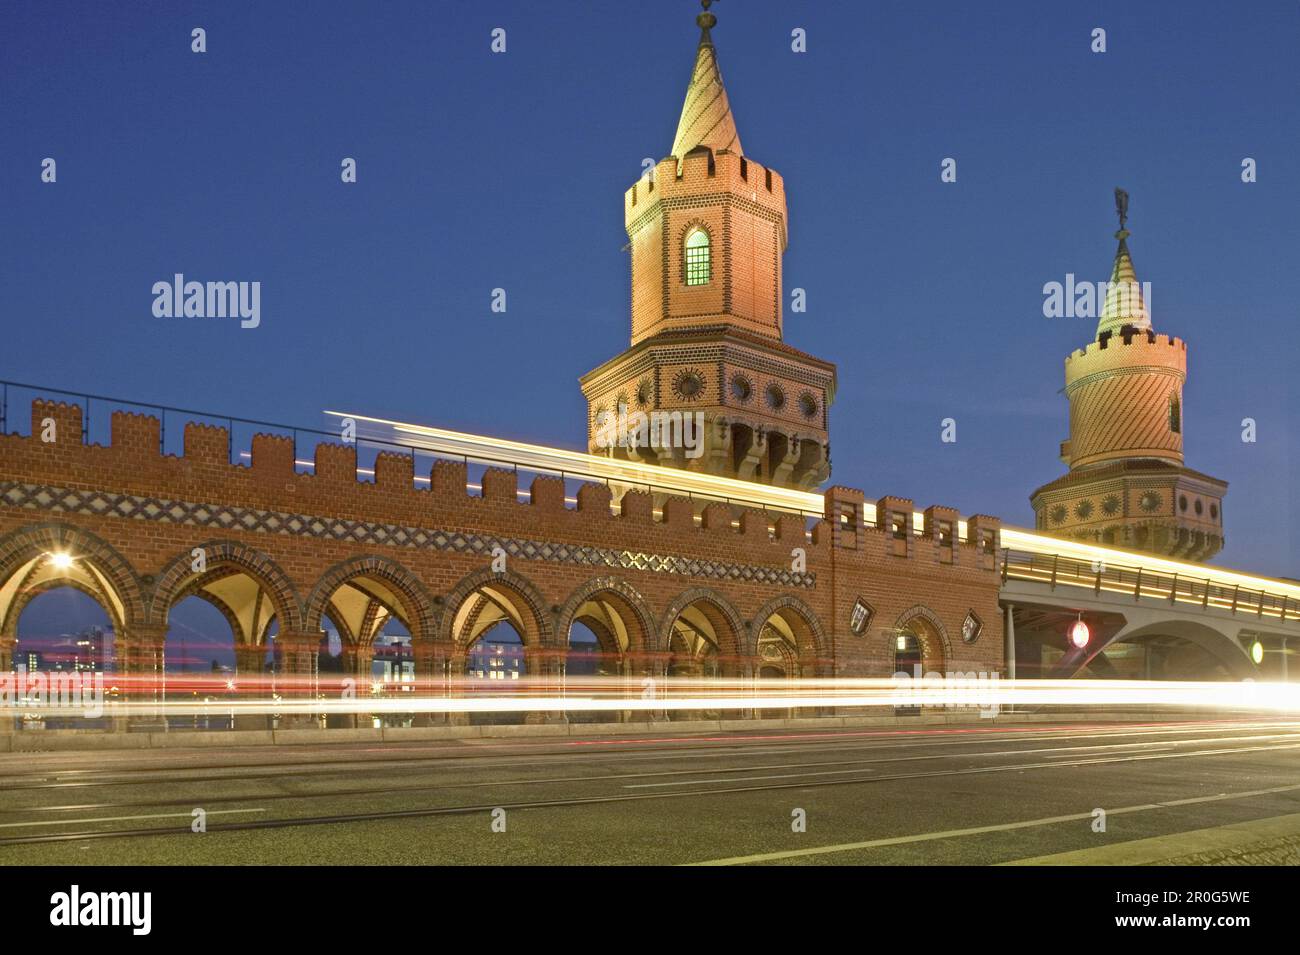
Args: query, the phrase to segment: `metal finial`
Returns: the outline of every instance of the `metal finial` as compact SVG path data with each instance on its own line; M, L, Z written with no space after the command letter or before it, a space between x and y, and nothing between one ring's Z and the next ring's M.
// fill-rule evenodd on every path
M696 20L697 24L702 30L701 42L709 42L710 38L709 33L710 28L716 24L718 18L708 11L714 0L700 0L704 12L697 16Z
M1120 231L1127 236L1126 224L1128 207L1129 195L1123 188L1116 187L1114 191L1116 208L1120 226Z

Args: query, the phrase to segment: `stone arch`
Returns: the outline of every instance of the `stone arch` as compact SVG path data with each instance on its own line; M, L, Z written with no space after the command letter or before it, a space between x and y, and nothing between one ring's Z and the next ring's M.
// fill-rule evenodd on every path
M579 619L579 612L587 603L604 595L618 612L627 631L627 647L619 649L621 654L637 654L647 652L655 639L656 629L654 618L643 596L629 583L620 577L609 575L591 579L574 591L562 606L557 614L556 632L559 639L566 642L573 623ZM601 627L608 630L602 620ZM600 634L594 626L592 631Z
M934 670L942 670L952 659L951 644L946 630L940 618L927 606L918 604L903 612L896 620L893 630L887 633L886 638L892 641L898 632L906 630L914 634L921 643L924 666L927 672Z
M48 581L74 578L83 586L78 587L103 605L110 619L129 629L143 621L146 615L143 588L139 577L128 561L113 547L95 534L65 523L46 523L20 528L0 539L0 638L16 636L17 615L13 612L22 589L39 586ZM41 566L43 557L53 553L66 553L74 558L74 570L63 577L47 576Z
M462 628L469 614L478 615L483 609L482 601L486 600L502 609L519 631L525 646L557 647L553 616L540 589L527 578L513 571L495 573L488 567L466 575L445 598L444 608L437 630L439 640L454 644L459 651L467 648L473 643L455 630Z
M811 607L794 595L780 595L771 599L760 608L751 621L750 631L756 647L763 628L773 616L779 616L786 622L795 640L799 665L806 667L811 666L820 671L830 657L830 644L821 622Z
M5 618L5 629L0 634L0 638L16 638L18 622L27 606L44 593L63 588L73 589L91 598L106 613L115 634L124 632L125 622L120 619L117 609L110 601L106 601L103 593L94 587L81 580L71 579L50 578L28 585L21 586L10 603Z
M198 575L191 570L194 549L203 549L208 574L221 568L235 568L258 583L270 597L281 632L301 632L303 628L302 604L292 580L269 555L236 541L226 540L211 540L199 544L172 559L157 577L149 604L149 620L165 628L172 607L199 586ZM251 640L256 635L246 634Z
M169 610L192 596L204 601L222 615L231 629L236 647L247 643L247 637L243 623L225 602L215 598L203 589L205 585L222 576L220 568L215 568L207 573L194 576L186 582L174 593Z
M304 610L304 629L313 633L321 629L323 618L336 592L351 581L367 578L377 579L394 595L399 606L387 608L402 621L411 635L413 643L433 642L437 633L439 615L432 598L423 584L409 569L397 562L377 555L367 555L340 562L326 571L307 598ZM389 601L385 594L372 594L372 598L387 605Z
M720 639L718 650L722 655L747 656L753 654L754 636L747 633L744 620L727 599L715 590L705 587L697 587L686 591L675 598L662 615L655 650L668 653L674 626L682 613L698 603L712 609L705 613L716 628L721 623L729 638L730 646L724 645Z

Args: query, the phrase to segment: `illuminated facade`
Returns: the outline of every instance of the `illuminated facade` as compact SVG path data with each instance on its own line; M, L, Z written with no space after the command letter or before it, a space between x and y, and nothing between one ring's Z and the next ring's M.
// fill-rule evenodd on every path
M1300 638L1300 586L1182 562L1219 549L1223 484L1182 466L1184 344L1153 332L1142 298L1107 297L1096 341L1066 360L1072 435L1062 450L1071 472L1033 496L1041 533L1003 527L999 519L838 486L812 491L829 475L827 408L834 396L835 368L783 343L781 266L786 214L782 177L744 157L718 69L708 10L672 154L624 196L632 256L632 348L581 379L590 407L589 454L352 415L386 449L365 460L367 441L302 448L293 429L255 435L245 462L227 429L188 422L180 453L165 453L161 418L116 411L108 444L85 444L81 406L34 399L28 434L0 434L0 673L21 657L17 625L27 603L47 589L71 585L98 600L112 622L117 667L138 679L123 692L165 699L170 613L191 595L217 606L231 626L240 676L259 675L273 643L278 693L291 700L339 697L347 677L394 678L429 697L462 695L466 676L543 695L562 693L576 675L617 675L633 698L670 676L735 680L883 677L908 669L1012 675L1018 645L1024 673L1070 675L1095 664L1114 641L1168 639L1211 649L1227 673L1255 672L1240 645L1244 633ZM620 410L703 415L703 449L600 446L595 416ZM322 674L319 657L326 620L338 627L340 679ZM1066 632L1085 615L1094 635L1092 646L1065 650ZM410 635L398 652L384 655L381 637L390 619ZM1113 281L1136 282L1122 228ZM1156 552L1155 558L1096 546L1100 542ZM266 692L250 679L237 682L240 695ZM463 711L420 718L464 720Z
M589 406L588 443L590 452L786 487L812 489L830 477L828 413L836 388L836 367L784 343L782 257L787 243L787 209L782 175L744 155L710 35L716 21L707 4L697 20L702 34L671 152L624 194L624 210L631 260L631 345L627 350L581 378L581 386ZM650 426L638 435L637 420ZM621 427L602 429L610 421Z
M1038 528L1050 533L1190 560L1203 560L1218 552L1224 544L1222 502L1227 483L1186 467L1183 460L1184 416L1183 387L1186 377L1187 345L1182 339L1155 333L1127 245L1127 194L1116 190L1121 229L1115 234L1119 242L1095 340L1065 359L1065 392L1070 404L1070 438L1061 444L1061 457L1070 472L1035 491L1031 498Z

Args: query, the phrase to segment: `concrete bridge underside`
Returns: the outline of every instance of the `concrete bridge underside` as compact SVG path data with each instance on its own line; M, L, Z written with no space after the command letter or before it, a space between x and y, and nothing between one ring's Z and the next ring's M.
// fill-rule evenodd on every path
M1069 678L1076 677L1207 680L1288 679L1290 654L1300 645L1300 619L1281 620L1260 614L1175 603L1163 597L1122 595L1078 587L1054 587L1047 583L1010 579L1004 582L1000 598L1014 638L1017 677ZM1088 625L1092 637L1084 648L1073 648L1068 639L1070 626L1080 618ZM1264 656L1258 665L1252 658L1251 648L1258 640Z

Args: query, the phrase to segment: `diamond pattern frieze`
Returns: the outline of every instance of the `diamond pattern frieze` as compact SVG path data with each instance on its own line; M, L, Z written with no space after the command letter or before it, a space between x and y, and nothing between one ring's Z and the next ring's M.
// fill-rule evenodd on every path
M500 545L509 555L551 563L591 565L720 580L744 580L798 587L814 587L816 575L745 564L526 539L506 538L398 525L336 519L286 512L277 512L98 491L86 491L0 481L0 504L14 508L98 515L110 515L148 521L224 529L239 528L260 533L356 541L360 543L483 554Z

